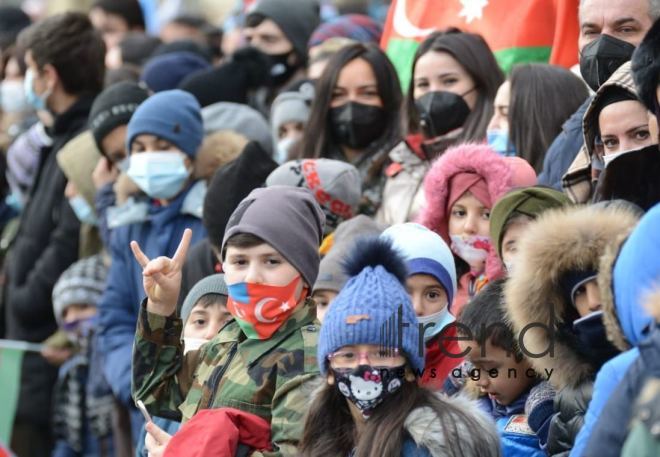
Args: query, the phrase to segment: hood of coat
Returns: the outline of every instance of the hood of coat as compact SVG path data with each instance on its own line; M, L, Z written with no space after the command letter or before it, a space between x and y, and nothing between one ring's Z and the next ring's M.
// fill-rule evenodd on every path
M567 302L561 289L561 280L567 272L578 270L585 271L598 269L600 258L606 247L622 233L628 233L638 220L634 212L626 206L613 205L605 207L597 206L559 208L544 212L533 222L520 240L515 272L507 282L505 290L507 313L516 332L520 332L531 323L547 326L527 328L524 337L525 349L534 354L543 354L554 342L554 353L530 359L534 368L541 373L553 369L552 382L557 389L576 385L592 374L592 367L588 360L579 355L572 345L562 339L556 338L545 329L549 327L554 331L559 329L567 312L574 311L572 303Z
M638 98L638 94L636 90L632 74L630 62L627 62L618 68L606 82L601 85L592 100L583 118L583 123L584 141L590 158L594 152L594 141L598 132L598 116L600 112L598 106L604 93L608 91L608 88L614 87L618 87L630 93L633 97Z
M606 292L603 301L606 327L609 339L622 349L637 346L645 337L647 328L653 321L653 317L644 306L649 296L660 285L660 233L658 229L660 222L660 204L657 204L643 216L628 238L620 244L620 250L614 244L603 258L599 278L601 293Z
M417 446L426 448L433 457L442 457L450 455L448 437L455 438L466 455L477 455L477 449L475 441L475 436L485 442L486 447L491 451L490 456L499 456L500 449L499 440L494 423L484 412L480 410L475 402L460 395L451 398L437 393L439 399L447 404L447 418L443 421L432 407L422 407L412 410L404 422L404 427ZM470 416L475 423L470 425L459 416L452 417L451 411L459 411L466 416ZM455 430L450 431L446 429L448 424L452 424ZM478 454L482 457L489 457L489 455Z
M96 190L92 178L93 172L101 156L91 131L85 131L68 142L57 154L57 160L58 164L69 181L74 184L78 192L93 209Z

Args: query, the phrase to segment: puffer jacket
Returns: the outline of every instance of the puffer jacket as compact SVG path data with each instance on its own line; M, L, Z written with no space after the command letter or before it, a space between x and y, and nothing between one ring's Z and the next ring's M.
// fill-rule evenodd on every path
M615 366L616 376L607 373L601 385L597 385L593 396L602 395L606 401L590 406L592 420L583 431L580 444L574 455L605 457L619 455L627 434L634 403L644 383L652 377L660 376L660 334L656 331L648 338L653 318L644 306L647 295L660 277L660 204L653 207L643 218L622 246L618 255L610 256L614 260L612 269L602 267L602 275L599 279L603 301L608 338L621 348L633 348L610 361L607 365L622 364L617 360L626 355L625 364Z
M569 451L582 424L585 411L591 397L591 388L599 363L583 350L566 327L577 317L577 310L566 299L561 291L560 282L565 273L575 270L598 270L600 257L605 251L606 247L622 233L628 233L637 222L637 217L634 212L626 207L614 205L606 208L596 207L567 207L547 211L531 224L520 240L515 270L508 280L505 290L507 313L516 332L520 332L532 323L541 324L552 330L552 334L541 327L527 328L523 341L526 350L533 354L546 354L529 358L536 371L542 374L551 374L549 380L558 393L555 399L555 414L550 425L547 447L550 455L561 455ZM546 351L554 342L554 355Z
M630 61L620 66L606 82L602 84L591 101L584 115L582 126L584 138L584 144L578 153L570 167L562 179L562 188L575 203L585 203L591 200L600 170L592 169L592 158L594 154L594 143L598 130L598 116L597 105L608 87L617 86L629 92L636 98L637 94L632 75Z

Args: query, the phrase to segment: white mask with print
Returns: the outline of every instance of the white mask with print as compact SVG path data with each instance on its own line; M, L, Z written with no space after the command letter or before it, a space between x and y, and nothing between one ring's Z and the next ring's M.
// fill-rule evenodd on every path
M475 235L467 236L451 235L451 250L458 256L466 262L471 265L481 262L483 262L487 259L491 244L490 243L490 237Z

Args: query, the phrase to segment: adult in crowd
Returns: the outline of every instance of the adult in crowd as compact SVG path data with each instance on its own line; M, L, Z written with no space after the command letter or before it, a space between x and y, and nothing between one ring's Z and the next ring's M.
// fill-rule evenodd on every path
M50 17L32 26L21 33L18 44L26 50L26 97L36 110L48 110L54 119L49 129L52 145L41 148L38 169L28 202L23 212L20 227L8 256L4 294L8 338L36 342L41 342L56 330L56 326L52 311L52 289L60 274L77 259L80 224L64 194L67 181L56 160L57 152L85 127L93 98L101 91L103 85L105 44L86 16L78 13L68 13ZM14 430L15 449L22 456L49 456L51 443L50 422L51 388L57 371L36 354L24 354L19 404Z
M486 127L493 113L493 102L497 89L502 82L503 76L489 47L479 35L450 30L431 34L419 47L413 60L411 82L408 89L405 106L407 136L388 153L392 163L386 170L387 179L383 195L383 202L377 215L379 221L389 224L400 223L415 219L424 201L422 186L423 179L433 160L441 155L448 147L467 141L483 142L486 137Z
M501 154L521 156L532 165L537 173L541 173L546 152L554 139L560 132L563 124L588 97L588 88L581 79L568 70L558 66L543 64L521 64L514 67L509 77L499 88L495 101L495 112L488 126L488 143Z
M316 96L311 108L311 113L301 143L300 150L305 158L328 158L346 161L354 165L360 173L362 181L362 200L358 212L371 216L375 214L380 206L385 179L384 170L389 162L388 152L400 140L399 111L401 96L399 81L393 66L385 54L376 46L357 43L341 49L332 57L318 83Z

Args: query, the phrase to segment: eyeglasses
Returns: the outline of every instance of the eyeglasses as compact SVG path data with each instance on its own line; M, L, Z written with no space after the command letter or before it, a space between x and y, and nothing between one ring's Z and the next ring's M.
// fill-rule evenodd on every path
M361 359L365 357L368 359L369 363L375 366L390 366L401 362L402 356L400 352L397 348L385 348L383 349L376 349L368 351L353 351L349 350L343 351L337 351L328 355L328 359L332 364L334 368L354 368L358 366Z

